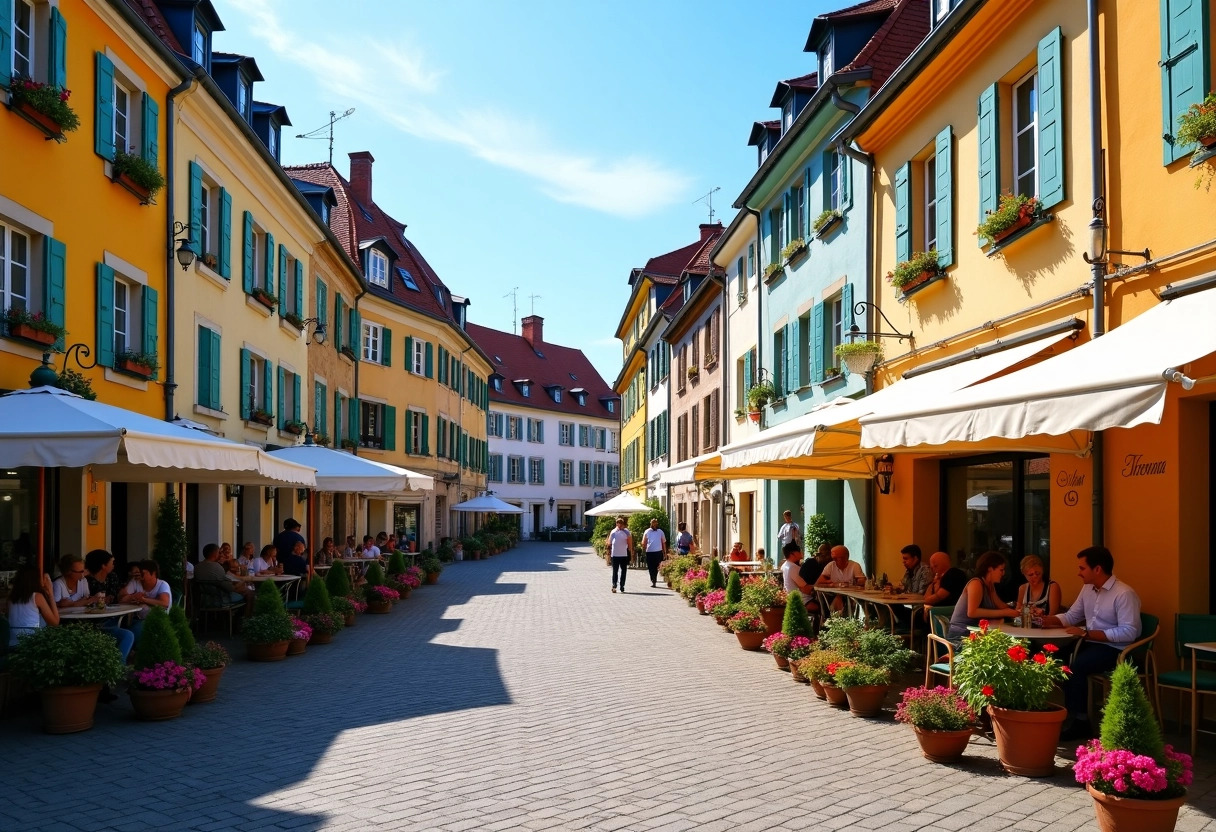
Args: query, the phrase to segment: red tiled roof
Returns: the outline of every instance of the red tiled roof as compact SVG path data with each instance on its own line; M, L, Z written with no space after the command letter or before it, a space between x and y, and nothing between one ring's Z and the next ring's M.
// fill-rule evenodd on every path
M880 88L895 70L919 45L930 32L930 0L894 0L894 9L883 24L874 34L850 64L841 69L846 71L867 66L871 68L872 95Z
M678 279L691 260L697 253L703 244L699 241L678 249L649 259L643 270L646 275L652 277L660 276Z
M617 395L599 374L580 349L544 342L539 343L539 352L522 337L468 322L466 331L474 341L492 360L493 372L503 375L502 392L490 387L490 400L566 414L573 417L618 419L619 413L610 413L600 398L619 399ZM514 379L530 379L532 383L531 395L525 398L514 383ZM570 390L581 387L587 391L586 406L580 406ZM548 385L559 385L563 391L561 403L555 402L547 389Z
M661 312L669 319L675 316L682 307L684 302L683 291L677 289L672 291L663 303L659 307Z
M725 231L720 226L701 243L695 255L690 260L684 271L692 274L705 275L710 273L712 267L710 261L710 253L717 241Z
M900 0L866 0L852 6L819 15L819 17L833 20L870 15L892 10Z
M165 45L179 54L187 54L169 28L166 20L153 0L125 0L127 6L139 16Z

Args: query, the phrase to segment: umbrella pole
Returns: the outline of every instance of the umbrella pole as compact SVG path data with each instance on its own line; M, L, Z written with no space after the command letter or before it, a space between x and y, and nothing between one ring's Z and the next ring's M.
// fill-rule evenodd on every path
M307 508L307 525L309 530L308 551L308 557L309 575L311 579L313 573L314 561L314 553L316 536L314 507L315 495L315 490L310 489L308 493Z
M37 517L37 564L40 577L43 571L45 539L45 494L46 474L45 467L40 467L38 478Z

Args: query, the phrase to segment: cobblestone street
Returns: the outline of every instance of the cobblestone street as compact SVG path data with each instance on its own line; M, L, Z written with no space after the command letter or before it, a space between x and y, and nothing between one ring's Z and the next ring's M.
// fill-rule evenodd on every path
M0 723L0 830L293 829L368 830L783 830L818 829L1064 830L1096 828L1090 799L1063 766L1049 781L1008 777L999 770L991 743L975 739L962 766L939 766L921 758L910 729L887 720L862 720L828 707L776 669L769 655L740 651L735 640L635 570L624 595L609 593L608 571L589 551L552 544L528 544L487 561L453 564L434 587L423 587L388 616L361 616L355 629L282 664L245 663L238 642L217 703L188 708L183 718L162 725L136 722L126 699L100 707L93 731L65 737L43 735L35 712L21 711ZM1203 765L1178 829L1212 829L1214 771Z

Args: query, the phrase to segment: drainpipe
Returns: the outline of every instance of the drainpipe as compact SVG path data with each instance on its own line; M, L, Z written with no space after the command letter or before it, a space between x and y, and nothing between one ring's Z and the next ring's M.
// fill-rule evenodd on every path
M719 364L720 379L718 388L723 392L727 392L726 381L732 374L733 366L727 363L726 358L729 354L729 294L728 281L724 273L722 283L722 329L720 333ZM725 544L727 538L725 504L730 488L730 480L722 479L723 490L720 505L720 555L726 551ZM716 439L719 450L725 443L723 437L728 417L732 410L727 396L721 395L719 422L721 428ZM711 269L713 264L711 258Z
M353 386L353 398L357 403L359 399L359 386L360 370L359 345L361 341L361 333L348 332L348 336L351 338L355 345L353 348L356 356L354 363ZM363 284L358 295L355 296L351 309L357 313L359 301L367 292L366 284ZM352 454L358 457L359 444L356 440ZM359 426L355 425L357 431Z
M1094 219L1092 225L1106 237L1106 219L1104 185L1101 111L1100 45L1098 23L1098 0L1087 0L1087 20L1089 55L1089 81L1091 176ZM1093 478L1092 507L1092 541L1095 546L1104 546L1104 435L1102 431L1095 431L1092 442ZM1092 338L1098 338L1105 334L1104 290L1106 259L1104 255L1091 264L1093 308Z
M194 85L196 78L206 73L202 66L195 64L190 73L180 84L168 91L166 98L166 202L167 206L166 229L167 246L166 261L166 314L167 318L165 363L166 371L164 387L165 409L165 421L171 421L176 417L175 396L175 348L176 336L175 317L176 273L180 267L176 262L174 242L175 170L175 126L174 107L175 99Z
M753 370L757 375L763 366L763 319L762 315L763 295L758 281L755 294L757 321L757 333L756 358ZM744 209L756 219L756 252L755 265L759 274L759 266L763 253L762 225L760 212L745 204ZM764 502L767 516L767 509L771 496L771 480L764 479ZM764 540L762 528L756 538L758 542ZM763 410L761 418L763 422Z

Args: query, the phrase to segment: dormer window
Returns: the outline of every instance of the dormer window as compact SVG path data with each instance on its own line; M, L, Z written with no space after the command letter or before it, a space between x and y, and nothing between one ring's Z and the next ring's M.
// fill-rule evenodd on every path
M196 24L192 32L191 47L191 56L194 61L202 66L207 67L207 32L202 26Z
M834 70L833 61L833 36L830 32L828 36L824 42L818 56L819 67L818 72L818 78L822 81L830 76Z
M409 271L402 267L398 267L397 271L404 285L409 289L416 291L420 291L413 277Z
M792 98L784 104L782 120L782 132L783 134L789 130L792 126L794 118L793 107L793 102Z
M369 249L368 254L368 264L367 275L368 281L374 285L386 288L388 287L388 260L383 253L373 249Z
M503 388L502 384L503 378L495 376L492 380L492 385L494 390L501 393Z
M267 135L267 146L270 153L275 159L278 159L278 131L276 128L272 127Z
M692 280L688 280L683 283L682 290L683 298L684 302L688 302L690 300L692 292Z
M615 413L615 402L611 400L606 402L606 407L609 413Z
M523 383L520 388L522 396L526 397L530 397L530 389L531 385L527 383Z
M248 120L248 111L250 95L249 84L242 78L238 77L237 86L237 97L236 106L238 111L242 117Z

